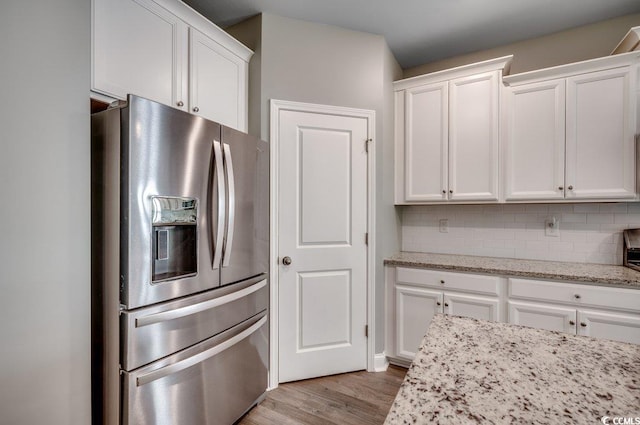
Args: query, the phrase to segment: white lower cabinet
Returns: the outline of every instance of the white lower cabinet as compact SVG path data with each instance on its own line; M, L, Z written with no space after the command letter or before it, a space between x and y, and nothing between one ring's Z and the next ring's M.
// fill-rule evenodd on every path
M591 310L578 310L577 314L578 334L588 336L632 343L640 344L640 315L623 314L606 312Z
M388 276L394 281L392 295L394 302L392 308L395 313L393 317L395 325L392 329L388 328L390 345L387 354L391 357L410 362L414 357L432 319L436 313L468 317L492 321L502 321L501 295L501 278L497 277L399 267L388 270Z
M509 323L536 328L569 333L575 333L576 310L573 308L560 307L542 304L526 303L514 301L508 301L509 315Z
M558 282L553 282L523 279L510 279L508 309L509 323L543 329L618 341L640 344L640 291L632 289L604 287ZM522 301L517 298L527 299Z
M491 321L506 322L518 325L604 339L640 344L640 289L622 288L603 285L516 278L425 269L414 267L387 266L385 270L386 278L386 353L391 362L405 365L412 361L434 315L440 313Z
M436 313L442 313L443 292L422 289L405 287L400 286L396 288L396 340L395 353L400 357L408 359L413 359L431 320Z

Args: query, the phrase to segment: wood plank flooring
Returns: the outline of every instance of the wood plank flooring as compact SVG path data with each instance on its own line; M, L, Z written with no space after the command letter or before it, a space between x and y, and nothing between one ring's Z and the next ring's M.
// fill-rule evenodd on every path
M301 424L318 425L323 424L350 425L383 424L388 412L405 375L406 369L391 365L386 372L370 373L363 371L306 380L282 384L276 389L268 392L265 399L242 418L237 425L286 425Z

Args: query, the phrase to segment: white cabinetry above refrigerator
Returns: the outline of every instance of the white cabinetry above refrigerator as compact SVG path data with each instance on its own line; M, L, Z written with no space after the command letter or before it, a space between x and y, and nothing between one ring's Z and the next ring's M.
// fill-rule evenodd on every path
M239 42L181 2L174 0L92 0L92 70L91 89L96 97L104 96L108 99L125 99L129 93L162 103L209 119L242 131L246 131L247 117L248 64L252 52Z

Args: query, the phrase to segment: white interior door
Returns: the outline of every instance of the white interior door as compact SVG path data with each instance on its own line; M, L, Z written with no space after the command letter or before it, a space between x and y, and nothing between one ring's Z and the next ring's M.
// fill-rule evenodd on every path
M365 239L367 228L367 163L366 142L369 137L367 118L322 113L287 110L281 110L278 119L278 243L279 273L278 304L279 308L278 321L279 381L283 382L364 369L367 365L367 340L365 334L367 314L367 250Z

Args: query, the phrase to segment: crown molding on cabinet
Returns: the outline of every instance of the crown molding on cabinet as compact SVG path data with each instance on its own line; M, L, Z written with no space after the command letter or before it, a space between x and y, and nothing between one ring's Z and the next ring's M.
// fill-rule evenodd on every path
M605 69L631 65L640 58L640 51L631 52L609 56L542 69L506 76L503 77L503 83L508 86L515 86L553 79L563 78L590 71L594 69Z
M240 42L196 11L181 1L171 0L152 0L188 24L223 46L237 56L248 62L253 54L253 51Z
M640 47L640 26L636 26L631 28L625 36L620 42L614 49L611 54L612 55L620 54L621 53L630 52L634 50L638 50Z
M501 70L503 75L508 75L511 63L513 59L513 55L501 57L475 63L461 66L431 73L400 80L394 82L394 90L398 91L413 87L422 84L428 84L482 73L490 71Z

